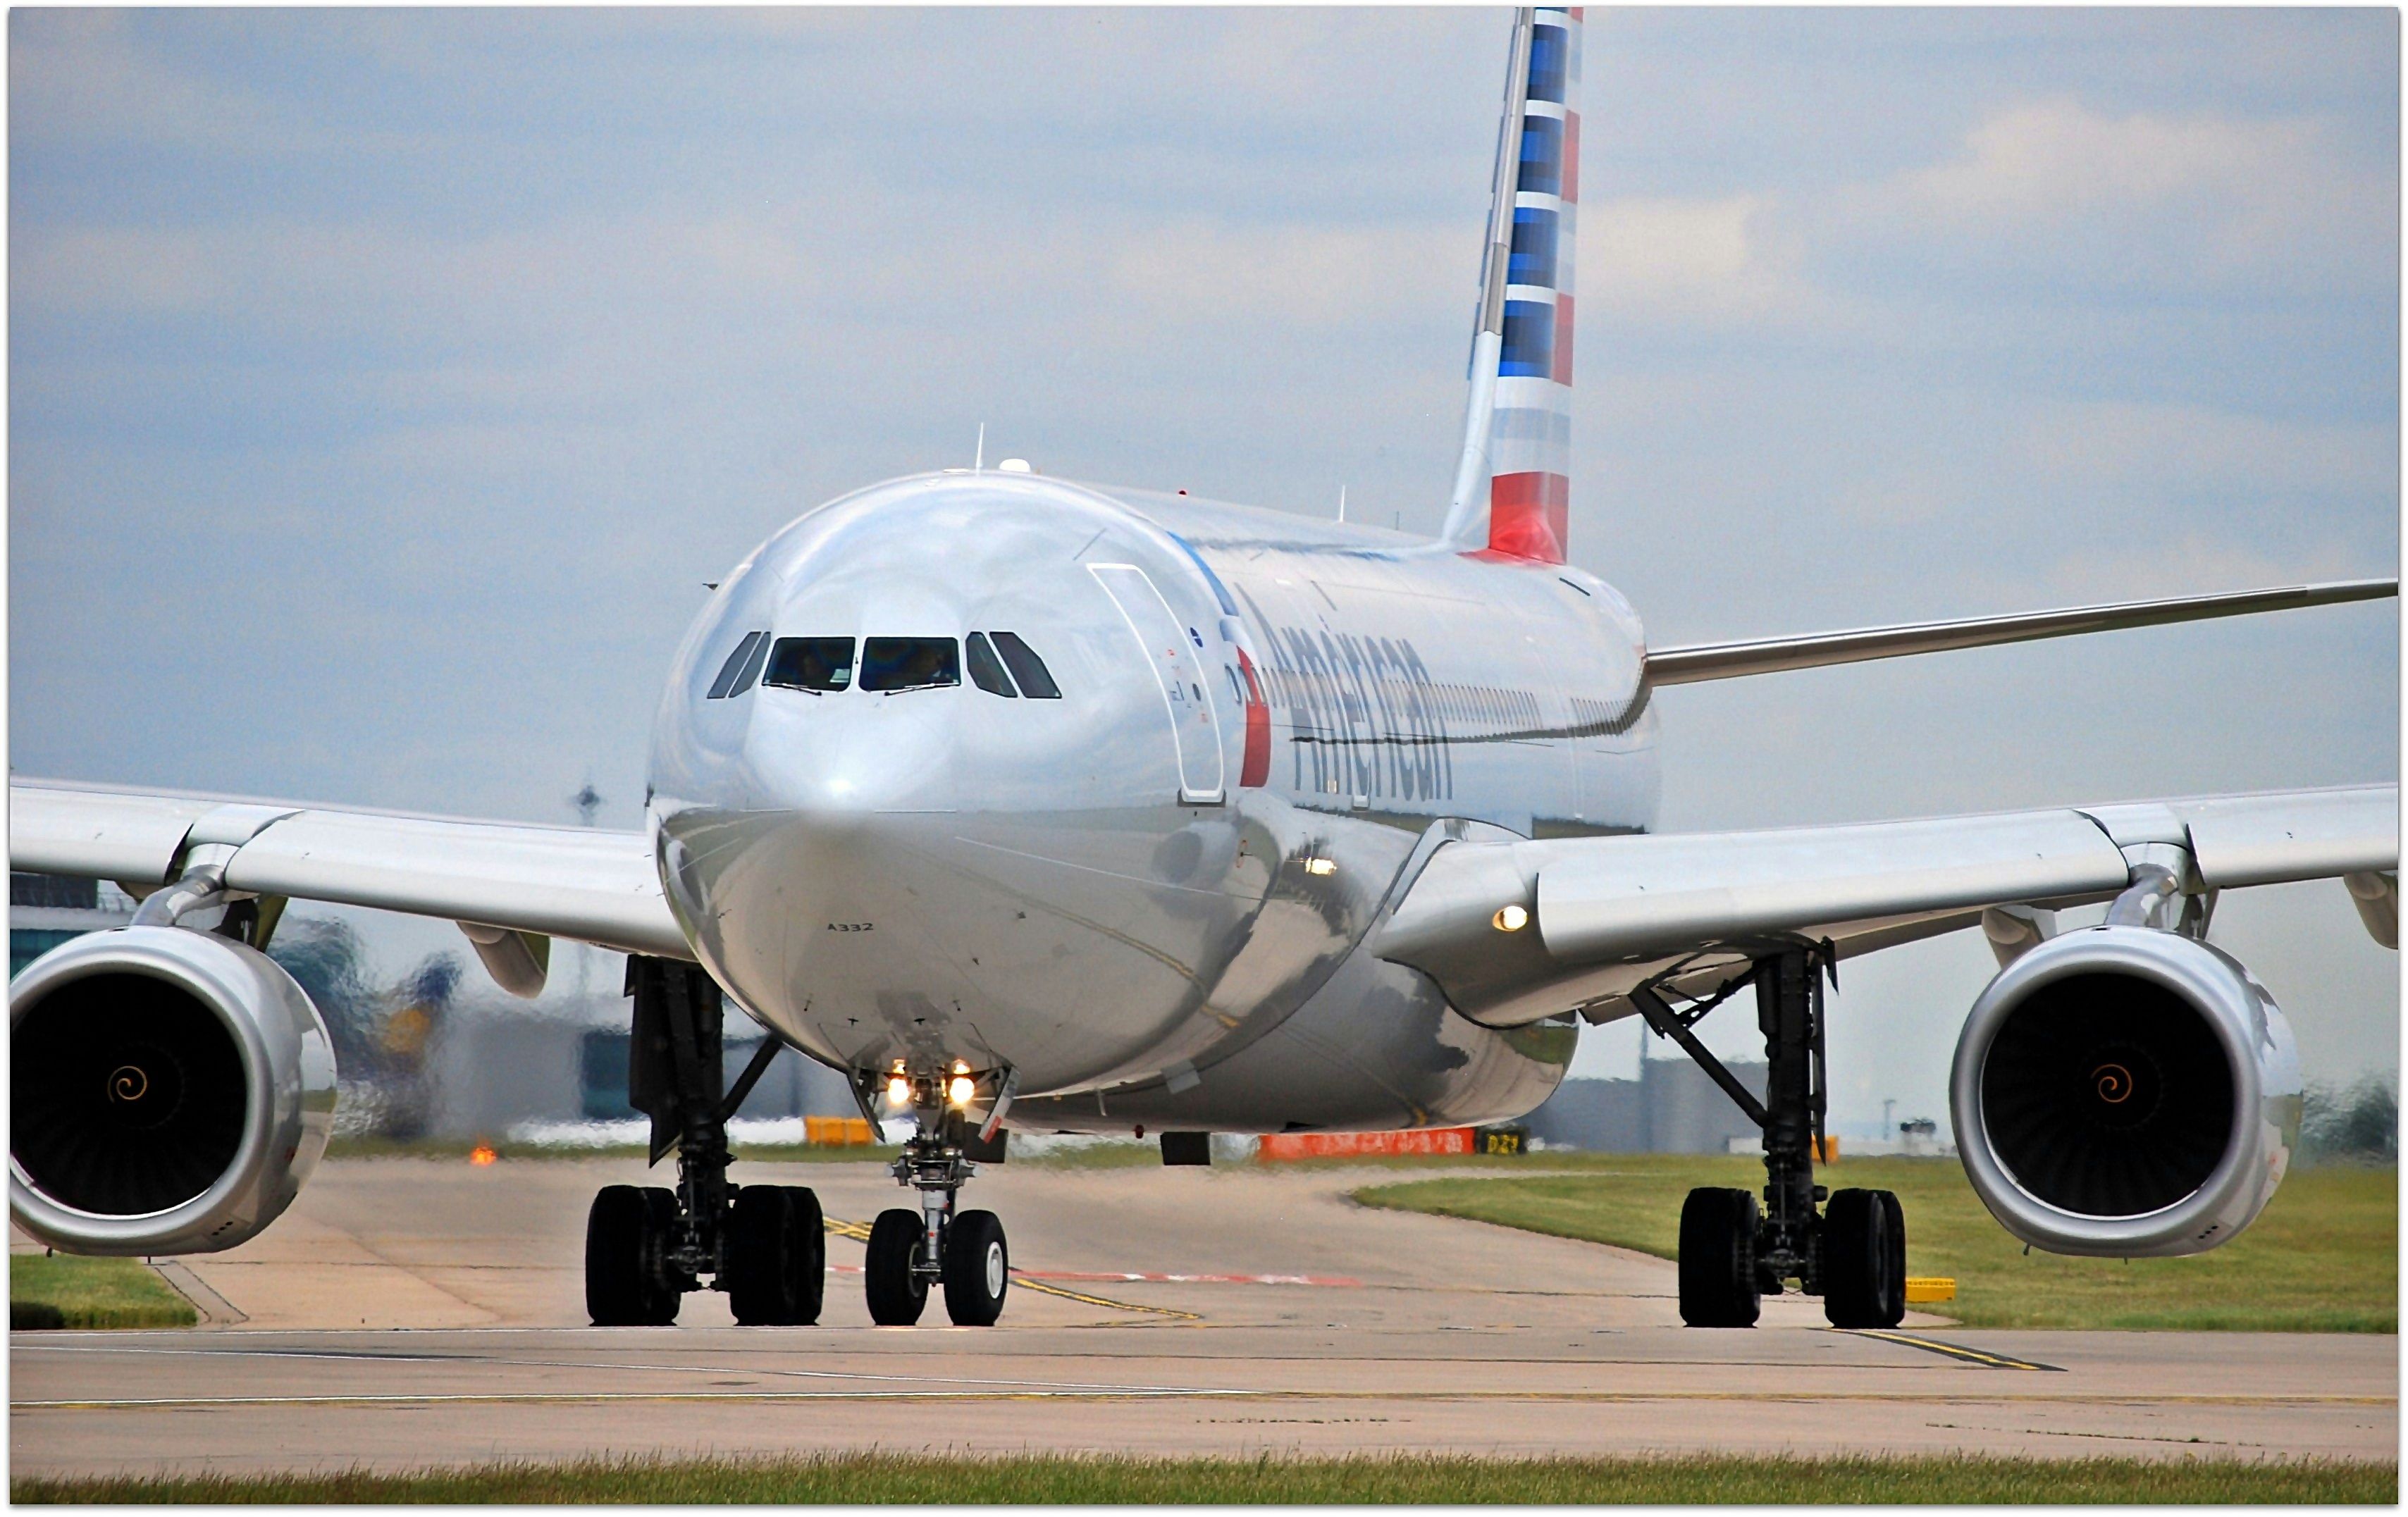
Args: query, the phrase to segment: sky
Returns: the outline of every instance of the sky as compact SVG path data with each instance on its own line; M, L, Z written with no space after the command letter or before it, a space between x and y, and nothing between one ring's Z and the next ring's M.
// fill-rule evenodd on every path
M8 727L12 771L556 822L589 778L608 825L637 824L648 730L673 646L724 570L795 514L865 482L968 460L976 435L1051 473L1326 512L1435 531L1451 480L1509 15L1505 10L52 10L9 11ZM1591 10L1586 29L1571 556L1629 594L1656 645L2396 572L2399 554L2399 19L2395 10ZM2389 602L1667 690L1662 694L1666 829L1759 826L2386 779L2399 774L2399 618ZM2399 972L2329 881L2228 897L2216 929L2290 1008L2312 1079L2397 1069ZM1961 934L1847 966L1831 1034L1837 1124L1944 1112L1947 1056L1992 962ZM1640 1038L1627 1026L1585 1038L1580 1073L1628 1073ZM1703 1030L1727 1054L1749 1045L1746 1012L1719 1012Z

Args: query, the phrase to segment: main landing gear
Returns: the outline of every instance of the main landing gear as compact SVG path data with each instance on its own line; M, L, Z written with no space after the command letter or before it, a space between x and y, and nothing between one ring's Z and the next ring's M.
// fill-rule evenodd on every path
M1832 1194L1813 1182L1813 1157L1822 1147L1826 1097L1823 974L1836 964L1828 945L1787 948L1758 960L1749 974L1706 1002L1675 1012L1650 985L1632 996L1650 1027L1678 1043L1761 1129L1767 1179L1760 1214L1756 1196L1742 1189L1699 1188L1689 1193L1681 1214L1678 1268L1681 1316L1691 1326L1744 1327L1756 1324L1762 1295L1779 1295L1792 1280L1802 1294L1823 1295L1827 1318L1839 1328L1895 1327L1904 1315L1904 1224L1899 1201L1891 1192L1850 1189ZM1768 1062L1767 1089L1761 1103L1705 1049L1690 1029L1702 1016L1751 981L1755 984Z
M726 1123L782 1045L768 1038L731 1090L723 1091L722 1039L724 1003L718 985L698 966L666 960L630 957L627 993L635 998L629 1084L631 1103L652 1118L651 1157L656 1164L673 1145L680 1152L677 1188L618 1185L602 1188L589 1212L585 1261L587 1308L595 1325L667 1324L675 1321L683 1293L702 1289L701 1276L712 1276L709 1288L725 1292L738 1324L811 1325L820 1316L825 1270L824 1221L816 1195L810 1188L729 1184Z
M923 1314L931 1285L940 1285L949 1318L959 1326L992 1326L1000 1316L1009 1284L1009 1252L1001 1221L989 1210L956 1211L959 1188L976 1172L975 1161L1002 1162L1005 1143L997 1112L988 1118L985 1130L971 1129L964 1109L968 1101L952 1098L948 1088L962 1081L973 1091L982 1081L958 1064L949 1075L914 1077L900 1072L889 1077L889 1091L909 1097L920 1124L892 1169L897 1183L919 1191L920 1209L886 1209L873 1222L865 1259L866 1295L872 1321L882 1325L913 1325Z

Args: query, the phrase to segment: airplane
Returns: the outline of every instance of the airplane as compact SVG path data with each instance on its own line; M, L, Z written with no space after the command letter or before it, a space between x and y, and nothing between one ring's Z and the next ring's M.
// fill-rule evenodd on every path
M628 953L632 1095L678 1184L602 1188L587 1219L585 1304L597 1325L673 1323L685 1292L723 1290L741 1324L811 1324L824 1309L824 1223L810 1189L731 1182L727 1119L784 1046L844 1072L864 1116L913 1119L893 1174L917 1203L883 1210L868 1234L864 1289L877 1324L915 1324L934 1290L956 1324L995 1324L1011 1275L1003 1224L959 1197L1010 1131L1156 1134L1166 1164L1209 1163L1209 1135L1488 1124L1533 1110L1562 1081L1581 1027L1636 1017L1698 1061L1762 1132L1765 1187L1692 1191L1679 1219L1679 1313L1699 1328L1753 1325L1768 1293L1817 1295L1836 1326L1895 1326L1904 1311L1904 1219L1894 1194L1817 1183L1827 1096L1825 987L1854 956L1978 925L2001 966L1965 1020L1951 1076L1953 1124L1970 1182L2008 1233L2044 1251L2124 1257L2194 1253L2230 1241L2283 1180L2302 1094L2295 1042L2273 996L2206 934L2222 891L2335 878L2378 942L2397 948L2397 783L1731 832L1660 833L1657 689L1685 683L2398 595L2397 580L2357 580L1680 647L1652 647L1629 601L1567 560L1582 11L1516 11L1497 149L1459 465L1438 537L1041 475L1016 459L876 483L802 514L726 574L676 651L654 722L643 828L621 833L24 779L10 782L11 867L116 880L140 901L131 923L56 947L14 979L10 1214L34 1238L74 1253L162 1255L234 1248L288 1208L326 1147L337 1070L318 1010L265 950L293 899L452 920L504 990L539 993L554 937ZM1699 1019L1746 993L1767 1043L1765 1088L1741 1082L1698 1040ZM770 1035L732 1085L720 1063L730 1003ZM2100 924L2062 925L2058 912L2106 905Z

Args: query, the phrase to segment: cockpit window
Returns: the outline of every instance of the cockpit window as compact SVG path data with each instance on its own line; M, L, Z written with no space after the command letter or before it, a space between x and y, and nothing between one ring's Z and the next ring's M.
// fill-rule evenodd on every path
M714 700L725 697L729 694L749 656L767 637L766 633L756 631L748 633L729 655L709 689L706 698Z
M1005 630L993 633L995 646L1024 694L1034 699L1058 699L1062 695L1041 659L1018 635Z
M1017 694L983 632L971 632L967 640L967 661L971 680L982 691L1008 698L1015 698Z
M865 691L893 693L918 689L956 686L960 683L958 645L953 637L872 637L866 639L860 685Z
M852 682L855 639L849 637L783 637L777 639L762 680L766 685L824 693L845 690ZM882 639L871 639L870 646L874 651Z
M771 649L771 639L767 632L762 632L753 643L750 654L744 659L741 669L728 692L729 698L742 695L752 689L762 671Z

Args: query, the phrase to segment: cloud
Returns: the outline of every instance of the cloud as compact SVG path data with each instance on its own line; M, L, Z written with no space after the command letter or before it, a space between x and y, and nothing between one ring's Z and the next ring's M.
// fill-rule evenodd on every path
M143 19L136 12L89 8L20 7L9 11L9 117L12 140L18 144L129 144L154 150L168 145L188 149L254 149L273 142L278 116L258 93L162 60L145 39Z
M1328 330L1394 322L1455 303L1468 309L1476 289L1478 233L1460 226L1392 225L1238 224L1186 217L1164 225L1130 224L1098 232L1091 246L1109 274L1108 295L1131 317L1191 324L1252 319Z
M1840 240L1889 239L1958 271L2009 278L2024 289L2072 278L2075 290L2196 293L2245 289L2282 294L2384 289L2396 280L2398 195L2390 167L2357 162L2327 122L2306 118L2238 119L2207 114L2108 114L2072 98L2024 104L1992 115L1968 133L1956 156L1840 200Z
M2375 503L2397 488L2396 428L2388 425L2259 416L2222 408L2116 400L2040 403L2027 421L2015 450L2042 483L2142 494L2172 507L2210 500L2250 500L2271 509L2305 496L2343 496Z
M1892 350L2007 349L2020 342L2087 342L2100 355L2164 338L2167 301L2315 301L2388 299L2398 270L2398 193L2390 166L2362 162L2329 123L2308 117L2233 119L2212 115L2111 114L2068 98L1996 109L1923 164L1816 191L1762 185L1715 196L1603 196L1582 208L1580 290L1584 308L1630 326L1718 336L1739 328L1799 334ZM2026 318L2002 319L2000 307L2022 308Z
M1586 204L1581 208L1578 293L1584 312L1607 313L1622 322L1714 327L1772 320L1794 322L1823 308L1824 298L1796 278L1796 249L1775 238L1772 197L1758 193L1707 199L1625 196Z

